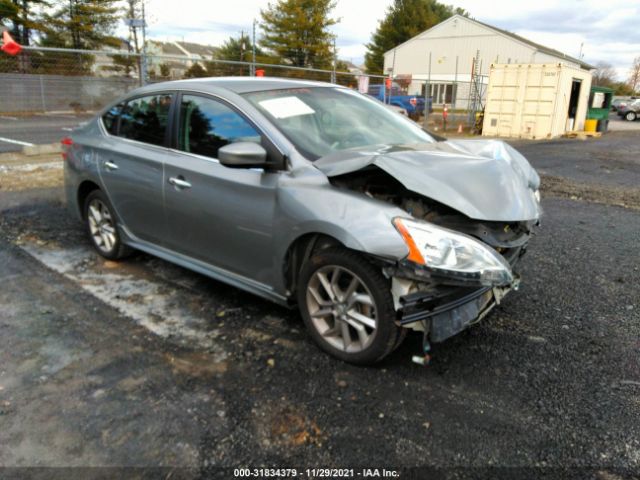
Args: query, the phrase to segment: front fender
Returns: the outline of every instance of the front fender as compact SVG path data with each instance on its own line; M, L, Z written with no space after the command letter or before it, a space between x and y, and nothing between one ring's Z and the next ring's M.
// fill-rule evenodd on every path
M376 200L359 193L332 186L322 174L320 179L316 178L311 182L306 181L298 182L294 180L285 182L278 189L278 209L274 231L274 271L279 271L286 260L286 254L293 243L303 235L312 234L322 234L336 239L348 248L368 254L390 259L399 260L408 256L408 249L404 242L392 223L394 217L407 215L405 211L381 201ZM278 282L278 288L284 289L285 280L283 276Z

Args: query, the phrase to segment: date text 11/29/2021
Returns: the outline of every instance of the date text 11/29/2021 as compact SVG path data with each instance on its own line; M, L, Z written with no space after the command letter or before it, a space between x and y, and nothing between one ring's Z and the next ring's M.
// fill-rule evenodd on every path
M234 478L317 478L399 478L400 474L397 470L382 468L362 468L358 469L346 468L306 468L302 469L288 468L236 468L234 471Z

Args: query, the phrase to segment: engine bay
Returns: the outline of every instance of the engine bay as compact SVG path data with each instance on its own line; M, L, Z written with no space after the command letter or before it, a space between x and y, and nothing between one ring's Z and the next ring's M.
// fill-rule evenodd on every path
M397 180L378 167L371 165L364 169L346 174L329 178L333 186L359 192L371 198L383 201L394 205L402 209L417 219L426 221L446 228L472 236L491 246L501 253L509 249L517 248L526 244L530 237L535 222L494 222L472 219L457 211L440 203L415 193L407 189Z

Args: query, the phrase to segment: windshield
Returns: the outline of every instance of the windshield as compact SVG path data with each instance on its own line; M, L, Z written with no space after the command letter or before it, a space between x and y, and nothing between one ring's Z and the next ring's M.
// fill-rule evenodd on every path
M275 125L295 146L301 153L313 160L340 150L382 144L391 145L425 143L431 143L435 140L412 121L391 110L379 101L344 88L315 87L264 91L247 93L242 95L270 119Z

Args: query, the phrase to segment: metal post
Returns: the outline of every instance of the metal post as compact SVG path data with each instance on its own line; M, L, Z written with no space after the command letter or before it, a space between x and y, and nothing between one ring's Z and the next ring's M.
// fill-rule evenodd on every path
M42 109L43 109L43 113L46 113L47 110L45 93L44 88L43 75L39 75L41 99Z
M396 50L394 47L393 53L392 66L390 74L391 82L391 86L389 90L388 101L389 105L391 103L391 99L393 87L393 80L395 76L395 72L396 54Z
M251 72L251 76L255 76L256 66L256 21L254 18L252 28L252 57Z
M146 85L147 81L147 65L146 42L146 27L145 4L145 0L141 0L142 25L142 48L141 71L141 78L140 80L142 85Z
M427 82L425 86L425 110L423 124L423 126L426 130L428 126L429 106L431 79L431 70L432 54L433 53L429 52L428 69L428 77Z
M455 69L454 79L454 83L452 95L452 99L451 106L452 104L452 109L456 109L457 95L457 88L458 66L459 58L460 57L456 56Z
M472 60L471 76L470 89L468 105L468 123L472 129L475 124L475 114L477 110L478 106L478 88L477 84L479 75L480 63L479 50L477 50L476 55Z

